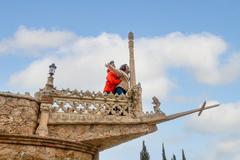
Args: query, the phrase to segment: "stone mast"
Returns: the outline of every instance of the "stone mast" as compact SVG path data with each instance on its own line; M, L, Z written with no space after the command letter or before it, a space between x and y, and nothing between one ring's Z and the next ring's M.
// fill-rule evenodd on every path
M128 41L129 47L129 58L130 76L130 89L133 90L135 98L134 104L135 108L135 116L137 117L141 115L142 113L142 90L141 85L140 83L136 84L136 79L135 66L134 49L134 34L133 32L129 32L128 34L128 38L129 42Z
M131 77L130 80L130 86L131 88L135 86L136 84L136 80L135 67L134 52L134 36L133 32L129 32L128 36L129 42L128 41L129 47L129 57L130 77Z

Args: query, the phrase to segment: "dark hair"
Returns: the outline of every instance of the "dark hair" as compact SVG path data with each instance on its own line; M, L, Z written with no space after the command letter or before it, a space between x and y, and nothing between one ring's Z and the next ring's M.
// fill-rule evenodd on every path
M114 61L113 60L108 63L110 64L114 64Z
M121 64L120 70L124 71L125 72L126 72L128 65L127 64L123 64L122 66Z
M113 60L108 63L114 67L115 67L115 64Z

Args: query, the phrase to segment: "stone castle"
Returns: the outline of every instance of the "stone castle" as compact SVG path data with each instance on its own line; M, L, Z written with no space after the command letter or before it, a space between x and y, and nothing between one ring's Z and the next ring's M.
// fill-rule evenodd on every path
M0 92L0 160L53 160L57 159L64 160L99 160L99 152L147 134L157 131L157 124L178 118L192 113L199 112L199 116L203 110L218 106L219 105L206 106L206 102L199 108L184 112L178 113L171 115L165 115L160 109L160 103L157 97L153 97L153 108L154 112L146 113L142 111L142 92L141 85L136 83L134 56L134 40L133 33L129 32L129 55L130 74L131 78L130 83L130 88L126 95L120 95L106 94L99 92L82 91L65 89L59 90L54 87L54 68L50 68L50 75L44 88L37 92L34 97L27 94L24 95L7 92Z

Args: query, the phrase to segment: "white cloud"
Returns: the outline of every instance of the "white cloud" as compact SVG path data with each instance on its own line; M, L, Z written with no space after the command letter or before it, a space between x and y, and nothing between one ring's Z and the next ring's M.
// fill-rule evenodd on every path
M227 139L223 140L219 140L218 142L208 144L209 147L204 150L203 150L198 154L200 155L195 155L195 160L229 160L239 160L240 158L240 140L238 139Z
M0 53L10 53L16 51L21 51L21 53L32 54L39 54L45 52L49 50L58 48L62 46L63 45L65 46L72 43L76 38L76 35L71 32L65 31L59 31L55 30L49 31L45 29L30 29L23 26L21 26L13 36L14 37L7 38L0 41Z
M71 32L41 29L29 29L25 27L20 27L13 37L0 41L0 53L6 53L15 50L19 50L18 53L27 52L28 54L35 53L45 55L28 66L26 69L13 74L10 79L10 85L14 87L25 88L25 89L42 87L43 80L45 84L46 72L49 62L54 62L58 65L55 81L58 87L66 87L82 89L98 90L102 90L105 79L105 70L104 63L114 59L117 66L128 62L128 51L127 40L115 34L104 33L95 37L80 37ZM229 56L229 63L222 64L219 57L225 53L227 46L223 39L217 36L207 33L203 33L187 35L176 32L167 35L163 37L141 38L135 40L136 65L137 73L137 80L141 82L143 87L145 96L150 97L156 95L162 100L172 88L177 85L170 79L166 73L168 69L179 67L187 70L195 76L199 82L210 84L219 84L233 81L238 77L239 73L240 56L237 53L234 58ZM30 77L39 77L37 82Z
M227 140L227 141L225 140L221 142L216 145L217 147L217 152L218 152L223 154L228 153L236 156L235 153L238 153L238 159L240 159L240 140L238 139L236 140Z
M43 59L35 61L33 63L29 65L29 67L24 70L19 72L11 77L10 80L10 84L14 86L19 89L27 89L29 85L29 87L30 91L37 90L41 87L43 87L47 80L46 77L47 77L48 69L49 64L51 64L52 60L48 59Z
M157 66L151 65L154 69L165 68L163 69L176 67L183 68L190 71L197 79L199 81L203 83L214 85L232 81L236 79L239 75L240 62L240 58L239 54L229 58L229 62L226 64L222 64L220 60L220 56L224 54L227 48L227 44L221 38L211 34L207 33L194 34L190 35L186 35L177 32L169 34L164 37L146 38L141 38L137 44L139 54L143 54L144 60L150 63L154 63ZM226 74L228 75L226 78Z
M202 113L201 117L193 116L191 118L186 124L188 129L201 133L210 134L208 133L216 134L225 133L240 134L240 126L239 128L240 120L239 116L240 114L240 102L235 102L237 103L222 104L220 107L206 111Z
M186 127L189 134L189 131L196 133L203 134L205 139L206 145L205 149L201 150L194 154L195 160L224 160L228 159L235 160L240 160L240 142L239 138L240 133L240 129L239 125L240 121L239 114L240 116L240 102L231 103L223 104L217 108L208 110L203 112L201 116L199 117L195 115L191 116L186 122ZM208 104L215 104L219 102L212 102Z

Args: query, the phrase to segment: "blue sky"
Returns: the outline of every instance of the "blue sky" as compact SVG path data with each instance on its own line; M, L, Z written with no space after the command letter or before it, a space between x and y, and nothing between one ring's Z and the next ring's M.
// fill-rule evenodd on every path
M127 35L129 31L135 32L136 44L136 60L138 81L142 82L143 89L145 110L151 110L151 97L155 95L162 101L162 110L169 114L190 109L197 106L205 100L222 103L221 109L205 112L202 117L196 119L196 115L158 125L159 130L155 133L110 149L101 153L101 159L107 160L116 159L115 155L121 153L118 159L138 159L142 143L144 139L153 160L161 157L161 143L165 142L168 155L175 153L179 157L182 148L184 148L188 159L199 160L200 155L206 152L206 146L209 146L209 160L228 158L232 160L237 160L240 156L240 151L231 149L240 145L239 136L240 130L237 125L240 121L234 113L239 113L240 51L240 22L238 21L240 14L239 6L240 2L236 0L208 1L204 0L200 1L187 0L149 1L112 1L108 0L98 1L54 1L1 1L0 12L0 90L4 91L21 92L29 91L33 93L44 86L48 64L54 61L58 66L56 77L56 87L101 90L104 82L105 74L104 63L114 58L119 65L127 61ZM208 124L209 120L217 124Z

